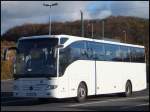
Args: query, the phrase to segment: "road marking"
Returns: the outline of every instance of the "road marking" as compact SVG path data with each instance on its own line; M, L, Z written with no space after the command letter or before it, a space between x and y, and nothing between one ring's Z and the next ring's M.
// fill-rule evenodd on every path
M81 106L86 105L100 103L104 103L112 101L121 101L132 100L136 99L149 98L149 96L144 96L140 97L129 98L115 99L111 99L104 101L98 101L89 103L77 104L73 105L69 105L69 107Z
M133 106L126 107L122 107L121 109L125 109L138 107L141 106L146 106L150 104L148 103L144 103L146 104L141 104Z
M150 104L148 103L144 103L146 104L141 104L135 106L145 106Z

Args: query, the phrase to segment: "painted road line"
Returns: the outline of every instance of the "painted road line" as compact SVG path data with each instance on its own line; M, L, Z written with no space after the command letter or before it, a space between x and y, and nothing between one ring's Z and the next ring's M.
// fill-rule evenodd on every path
M73 105L69 105L69 107L81 106L93 104L100 103L105 103L113 101L120 101L133 100L138 99L149 98L149 96L144 96L140 97L129 98L115 99L111 99L103 101L99 101L87 103L77 104Z
M148 103L144 103L146 104L141 104L133 106L123 107L120 109L126 109L133 108L141 106L148 106L150 104Z
M148 103L144 103L146 104L142 104L136 105L136 107L139 106L146 106L150 104Z

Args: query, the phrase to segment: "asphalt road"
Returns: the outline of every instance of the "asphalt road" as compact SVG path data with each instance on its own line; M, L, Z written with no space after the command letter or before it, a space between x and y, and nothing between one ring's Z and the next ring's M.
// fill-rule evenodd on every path
M1 111L149 111L149 85L148 88L146 90L138 92L134 92L132 96L127 98L119 96L116 94L103 95L88 97L87 101L83 103L77 103L72 99L58 99L60 100L54 99L49 99L48 101L42 102L37 99L33 98L13 98L9 92L1 93Z

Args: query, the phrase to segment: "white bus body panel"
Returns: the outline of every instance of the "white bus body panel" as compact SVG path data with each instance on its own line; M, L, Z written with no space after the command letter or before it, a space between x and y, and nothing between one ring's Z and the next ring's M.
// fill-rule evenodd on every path
M88 89L88 95L92 95L95 94L95 77L94 73L95 75L94 61L84 60L79 60L74 62L68 66L63 77L68 77L69 81L69 97L73 97L77 96L77 90L80 83L80 82L84 81L87 85Z
M97 84L96 90L96 94L101 94L116 93L125 92L125 87L127 80L130 80L132 84L132 87L133 91L139 91L145 89L146 89L146 66L144 63L140 63L116 62L98 61L96 61L96 86ZM70 94L69 92L69 97L75 97L77 94L77 89L79 85L80 82L83 81L87 84L88 90L88 95L95 95L95 67L94 69L95 62L93 61L82 60L78 60L78 61L73 62L66 70L64 77L67 77L68 75L69 81L69 88Z
M127 80L130 80L132 84L132 87L133 91L138 91L142 90L146 88L146 65L143 63L137 63L119 62L112 62L102 61L98 61L96 62L97 78L97 88L100 88L97 90L97 94L118 93L116 92L125 92L125 87Z

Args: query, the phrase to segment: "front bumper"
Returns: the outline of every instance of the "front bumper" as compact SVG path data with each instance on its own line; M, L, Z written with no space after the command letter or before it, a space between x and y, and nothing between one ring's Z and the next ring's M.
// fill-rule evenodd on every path
M58 96L54 90L52 91L14 91L13 93L13 97L26 97L39 98L58 98Z

